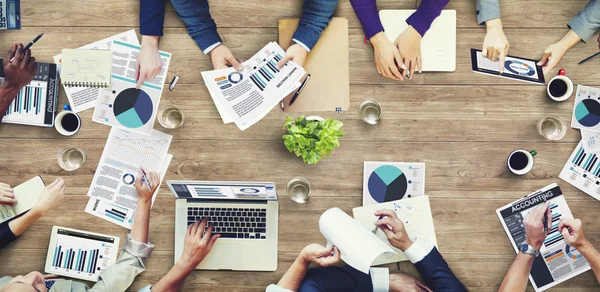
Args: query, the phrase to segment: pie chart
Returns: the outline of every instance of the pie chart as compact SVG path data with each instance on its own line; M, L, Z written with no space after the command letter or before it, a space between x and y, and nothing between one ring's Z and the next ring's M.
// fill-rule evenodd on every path
M576 105L575 110L575 117L580 124L587 127L593 127L600 123L600 104L596 100L592 99L584 99Z
M505 69L514 74L522 76L532 76L536 73L534 68L530 65L529 64L514 60L508 60L506 61L505 62Z
M376 202L380 203L402 199L406 193L408 184L406 176L399 168L391 165L383 165L374 170L369 177L368 184L368 190L371 196Z
M142 90L134 88L129 88L120 92L115 99L113 107L113 113L119 123L128 128L138 128L143 126L151 119L153 112L153 104L151 99L147 93Z

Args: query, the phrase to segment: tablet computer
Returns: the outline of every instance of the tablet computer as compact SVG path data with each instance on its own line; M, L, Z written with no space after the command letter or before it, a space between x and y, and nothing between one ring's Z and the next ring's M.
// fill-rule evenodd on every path
M112 236L87 232L58 226L54 226L52 230L45 268L46 273L97 282L100 274L103 271L109 266L115 263L118 255L119 243L119 238Z
M499 61L494 62L482 56L482 51L477 49L471 48L471 59L473 72L497 76L517 80L538 84L545 84L545 81L542 67L537 65L537 61L513 56L506 56L504 64L504 73L499 73L500 63Z

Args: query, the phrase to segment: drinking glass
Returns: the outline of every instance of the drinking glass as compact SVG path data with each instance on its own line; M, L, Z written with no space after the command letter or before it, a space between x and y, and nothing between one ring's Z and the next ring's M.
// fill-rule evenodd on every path
M382 111L381 106L376 100L372 99L366 99L360 103L358 109L360 118L365 122L373 125L378 123L382 115Z
M59 166L63 169L67 171L74 171L78 169L85 163L86 157L85 153L82 149L78 148L65 148L60 150L57 158Z
M537 131L540 135L549 140L558 140L562 139L565 135L567 131L567 125L564 119L558 116L549 116L543 118L538 122L537 127Z
M183 112L178 108L171 105L167 105L160 108L157 115L159 123L166 129L174 129L183 126L185 119Z
M288 182L287 186L286 191L289 197L294 201L298 203L305 203L308 199L310 197L311 189L309 182L305 178L301 177L294 177Z

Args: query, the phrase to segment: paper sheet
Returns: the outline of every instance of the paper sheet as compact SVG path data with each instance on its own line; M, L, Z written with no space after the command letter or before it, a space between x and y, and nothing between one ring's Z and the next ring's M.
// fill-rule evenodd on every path
M135 88L137 76L136 66L141 47L120 41L114 40L111 49L113 53L113 63L111 83L111 89L102 89L92 118L94 122L129 130L148 135L152 132L170 62L171 54L159 51L162 64L161 72L154 78L146 81L139 90Z
M588 130L582 129L580 130L581 134L583 143L582 145L585 151L588 152L595 153L600 152L600 132L596 132Z
M37 176L13 188L13 193L18 202L18 203L13 206L7 205L0 205L0 223L10 219L27 211L33 207L37 203L39 196L45 187L43 180L38 176Z
M600 88L589 87L589 86L578 85L575 97L571 122L571 127L574 128L591 131L600 132L600 102L598 101L600 98Z
M222 69L202 72L203 79L215 104L225 123L232 120L241 130L245 130L260 120L288 94L298 87L299 80L305 73L303 68L290 61L280 70L276 69L275 64L282 58L285 53L276 43L272 42L263 47L260 51L247 61L242 64L245 70L238 72L233 68Z
M582 140L575 148L568 160L561 171L559 177L587 194L600 201L600 154L596 154L586 151L584 147L585 142Z
M378 220L378 217L374 215L374 211L386 209L394 210L403 223L409 237L416 243L427 248L437 246L437 242L433 220L428 196L421 196L362 207L353 208L353 213L355 220L359 221L364 228L370 232L375 228L374 222ZM377 237L382 241L386 243L398 253L388 260L382 261L376 261L374 265L384 264L388 263L409 260L401 250L391 246L383 231L378 229L376 233Z
M65 92L72 110L76 113L96 106L97 101L100 92L100 88L82 87L69 87L63 86ZM106 50L110 49L113 40L119 40L137 45L140 45L134 29L130 30L78 48L79 49ZM61 64L62 53L58 55L54 56L54 62L57 64ZM60 71L60 65L59 66L59 73Z
M380 240L373 234L367 230L358 222L338 208L331 208L323 213L319 220L319 225L320 231L328 242L328 245L333 244L341 251L341 259L349 265L368 275L370 266L375 262L388 260L398 255L391 247Z
M413 162L379 162L365 161L363 173L363 206L419 196L423 196L425 192L425 164Z
M134 184L136 180L141 166L150 170L158 172L162 183L173 155L167 153L172 139L170 135L154 130L151 136L145 136L137 133L116 128L112 128L87 195L91 197L86 207L86 212L130 229L137 205L137 193ZM153 203L157 193L155 193L152 198Z

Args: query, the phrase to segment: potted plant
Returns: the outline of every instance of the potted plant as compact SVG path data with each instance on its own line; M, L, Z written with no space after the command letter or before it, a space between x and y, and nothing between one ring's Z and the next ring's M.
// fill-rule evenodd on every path
M341 121L334 119L313 118L301 116L295 120L289 116L285 120L284 128L289 132L283 136L285 146L289 151L294 153L299 157L301 156L304 161L309 164L317 164L325 155L330 156L333 149L339 146L339 140L345 133L339 129L344 125Z

